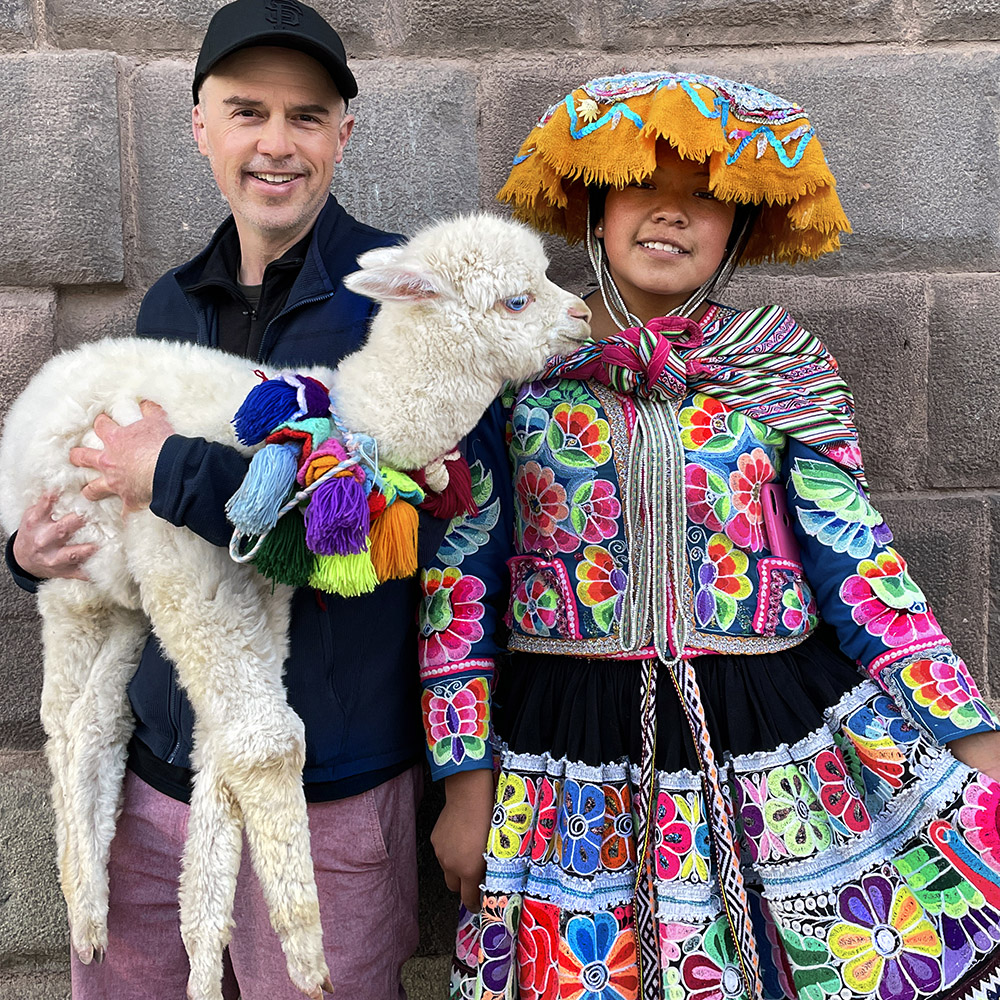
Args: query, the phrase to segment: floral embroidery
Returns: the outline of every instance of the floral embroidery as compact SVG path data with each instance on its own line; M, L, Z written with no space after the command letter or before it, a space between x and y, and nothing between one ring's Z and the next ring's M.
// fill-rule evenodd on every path
M527 835L534 815L535 788L533 783L514 773L504 772L499 779L487 850L496 857L509 859L524 853L531 840Z
M638 983L634 934L631 927L619 928L618 922L610 912L597 912L592 916L585 914L574 915L567 923L559 954L560 1000L633 1000L637 997Z
M781 836L789 852L800 858L824 850L831 845L831 836L829 822L819 801L795 764L776 768L769 773L767 781L769 796L765 806L765 818L769 827Z
M821 751L814 762L820 785L818 794L821 802L828 814L838 820L852 833L858 833L870 828L871 821L858 789L848 769L841 752L838 748Z
M689 1000L732 1000L745 996L742 986L742 976L738 965L730 959L726 939L725 918L720 918L713 923L705 933L703 941L703 951L695 951L684 958L681 968L682 978Z
M844 731L858 756L864 772L864 784L870 793L884 799L894 790L902 787L905 768L905 758L897 743L886 730L886 726L871 707L863 706L851 713L845 722ZM883 781L887 787L886 792L878 788Z
M725 532L739 547L756 552L764 548L763 527L763 506L761 500L761 486L776 479L775 469L765 450L756 447L751 454L740 454L737 461L738 469L730 473L729 483L732 494L732 504L737 513L725 526Z
M574 492L570 506L570 519L574 529L582 540L589 543L598 543L617 534L619 529L618 521L621 514L621 505L615 494L613 483L599 479L584 482Z
M767 775L740 775L733 785L735 813L746 837L751 860L755 861L786 857L789 853L782 839L768 828L764 818L764 807L767 800Z
M520 630L525 633L546 636L550 635L559 617L559 595L557 589L552 585L551 574L544 571L537 571L523 578L516 587L512 598L511 611Z
M818 622L815 599L810 592L806 601L806 592L802 580L800 578L793 580L792 585L782 592L782 602L783 608L781 622L791 635L802 634L815 628Z
M858 564L858 574L848 577L841 586L840 595L843 601L851 607L853 620L864 627L869 634L879 637L885 645L893 648L919 642L942 634L922 592L909 575L905 561L890 546L878 554L875 560L865 560Z
M688 462L685 467L686 501L689 517L693 522L705 525L710 531L721 531L730 515L732 506L732 501L726 479L717 473L694 462Z
M425 690L421 699L428 745L436 764L460 763L468 757L471 761L485 758L488 732L488 687L485 678L477 677L466 681L456 680Z
M880 1000L914 1000L918 992L932 995L941 985L941 966L935 959L941 954L941 941L910 889L904 885L894 890L889 881L881 875L869 875L861 880L861 885L849 885L840 892L838 903L839 913L845 922L833 925L829 934L829 946L835 956L845 961L842 973L845 984L858 993L871 994L877 989Z
M693 396L692 405L682 408L678 417L681 430L681 439L685 448L691 450L703 449L709 452L726 452L734 448L746 423L746 418L738 411L731 409L714 397L698 393Z
M695 878L705 883L708 879L708 861L710 854L710 841L707 823L703 813L701 797L696 794L674 796L680 818L687 824L693 835L693 844L682 860L680 875L683 879Z
M560 551L571 551L579 545L579 539L558 526L569 514L565 489L561 484L555 481L555 472L549 468L542 468L535 460L517 468L514 484L520 515L518 525L521 535L521 551L555 552Z
M594 468L606 463L611 458L611 428L607 421L598 417L597 409L588 404L572 404L562 403L554 408L547 432L547 441L555 459L564 465L576 468Z
M695 608L699 624L705 627L714 621L723 629L727 629L736 619L737 601L746 597L752 592L752 586L746 574L749 565L747 555L735 547L732 541L723 534L716 533L709 538L706 548L707 559L698 570L698 588L695 598Z
M563 806L558 815L558 834L562 845L561 862L563 867L579 875L591 875L597 870L600 859L604 821L604 793L601 787L587 783L582 784L568 778L564 783L562 791Z
M656 873L659 878L673 879L680 873L682 860L690 851L693 845L693 837L691 827L677 818L678 814L677 806L673 797L665 792L660 792L657 799L654 848Z
M539 406L518 405L511 414L509 448L514 456L525 457L536 454L544 438L549 419L547 411Z
M448 567L444 569L430 568L423 573L423 600L419 609L421 661L424 666L436 666L465 659L469 656L473 644L483 638L481 621L485 609L480 600L486 593L484 581L473 575L463 575L457 567Z
M517 942L517 959L519 970L519 986L521 1000L558 1000L559 908L550 904L528 898L524 899Z
M484 894L481 913L481 942L482 956L479 972L485 988L501 996L506 995L513 985L515 945L521 909L521 898L518 894L504 895Z
M1000 785L986 774L980 773L975 781L969 784L963 792L964 804L958 814L965 838L995 872L1000 872L1000 793Z
M591 609L596 623L605 634L609 633L613 624L619 617L627 578L607 548L596 545L588 545L583 550L584 559L577 565L576 572L578 582L576 590L580 601Z
M814 937L806 935L801 936L789 929L781 928L779 932L786 960L795 964L794 989L800 1000L824 1000L837 994L841 980L835 969L828 964L830 953L824 942Z
M919 706L926 708L934 719L947 719L958 729L965 730L980 726L982 722L993 723L993 714L983 701L973 679L962 661L955 656L956 663L941 659L922 658L910 662L901 670L900 679L913 693L913 698Z
M558 781L544 776L539 783L537 796L538 806L538 813L531 841L531 860L539 865L548 860L553 850L558 814L558 804L561 797L561 787Z
M451 521L436 558L448 566L459 566L465 558L476 553L489 539L490 532L497 526L500 514L500 499L489 502L493 492L493 474L486 470L481 461L475 461L470 467L473 500L480 512L476 515L460 515Z
M635 849L631 808L631 795L628 785L622 786L620 790L611 785L604 784L605 808L605 819L602 837L601 861L604 868L613 871L635 862Z

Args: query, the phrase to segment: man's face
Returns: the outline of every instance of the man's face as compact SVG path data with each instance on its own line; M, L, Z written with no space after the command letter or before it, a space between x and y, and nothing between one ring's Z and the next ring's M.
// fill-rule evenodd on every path
M217 185L231 207L243 240L253 233L267 241L293 241L309 229L326 200L336 164L340 162L353 126L353 116L343 114L343 101L326 70L313 58L295 50L276 47L254 47L241 50L219 63L205 79L191 121L200 152L209 158Z

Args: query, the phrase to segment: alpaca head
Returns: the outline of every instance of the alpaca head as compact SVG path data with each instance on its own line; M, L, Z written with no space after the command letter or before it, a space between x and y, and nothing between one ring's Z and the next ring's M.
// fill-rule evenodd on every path
M579 297L561 289L546 277L548 261L539 238L523 225L483 213L447 220L427 227L402 246L372 250L358 258L361 270L344 278L348 288L384 304L369 336L370 344L378 338L395 338L401 352L419 349L430 352L445 366L451 359L499 384L506 379L519 383L540 370L548 358L571 351L589 336L590 310ZM424 346L411 343L418 329L435 339ZM407 322L407 314L420 317L419 324Z

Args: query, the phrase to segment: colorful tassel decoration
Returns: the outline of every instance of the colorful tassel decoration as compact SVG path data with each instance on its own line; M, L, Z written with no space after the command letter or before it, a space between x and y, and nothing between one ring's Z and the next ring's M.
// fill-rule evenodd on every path
M379 582L373 566L370 554L366 551L350 555L322 555L317 557L314 569L309 579L309 585L324 592L349 597L372 592Z
M321 555L346 555L359 553L367 549L367 538L370 526L368 504L363 486L351 473L337 475L319 485L312 494L305 515L307 545L311 550Z
M372 523L369 544L373 566L379 580L404 579L414 575L418 570L417 557L418 511L410 504L400 499L388 506Z
M259 572L278 583L299 587L307 585L315 567L316 557L306 546L305 526L299 509L292 509L281 518L262 542L252 562Z
M297 467L298 448L288 445L267 445L253 456L248 472L237 492L227 501L225 509L229 519L241 534L255 536L262 535L274 527L278 519L278 514L294 486Z
M330 411L330 400L327 387L317 379L307 376L292 376L298 382L297 391L298 408L304 417L311 418L326 418Z
M398 495L407 500L417 503L423 500L425 495L424 491L413 478L405 473L383 466L380 470L380 474L385 483L392 487L392 496ZM387 500L391 499L387 491Z
M429 492L419 506L438 518L448 520L461 514L476 515L479 511L472 494L471 475L467 461L460 454L455 458L445 458L444 463L448 476L448 485L441 493ZM417 474L418 482L421 475Z
M277 427L294 416L298 409L297 388L283 379L268 379L255 386L242 403L233 420L236 436L244 444L253 445L262 441Z

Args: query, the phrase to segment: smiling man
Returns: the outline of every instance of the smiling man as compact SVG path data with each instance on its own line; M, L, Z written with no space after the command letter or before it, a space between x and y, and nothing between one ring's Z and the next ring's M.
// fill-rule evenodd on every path
M350 218L329 191L355 122L346 105L358 92L339 36L314 10L295 0L237 0L217 11L209 26L193 77L195 139L233 213L198 256L160 278L142 302L137 324L139 336L194 341L245 356L271 370L313 363L333 364L362 343L373 304L342 286L361 252L399 240ZM404 996L398 973L417 942L414 810L419 793L422 746L415 661L416 585L397 580L350 600L297 590L293 602L286 684L290 703L305 722L307 752L304 776L327 956L333 988L350 1000L385 1000ZM191 784L192 712L173 669L151 637L128 692L137 725L129 750L123 806L111 852L109 938L105 960L85 966L73 957L73 998L184 999L188 965L178 925L177 886ZM118 494L128 510L149 506L154 514L224 546L231 535L222 505L240 484L248 464L235 450L174 434L162 409L144 402L142 420L122 428L104 415L94 425L105 449L74 449L73 460L100 473L83 491L93 501ZM227 995L245 1000L297 998L245 849L229 954L238 984L227 982ZM72 541L80 522L71 516L53 522L51 498L29 511L7 549L8 565L26 590L47 577L84 577L91 548ZM422 542L432 553L443 531L428 521Z

